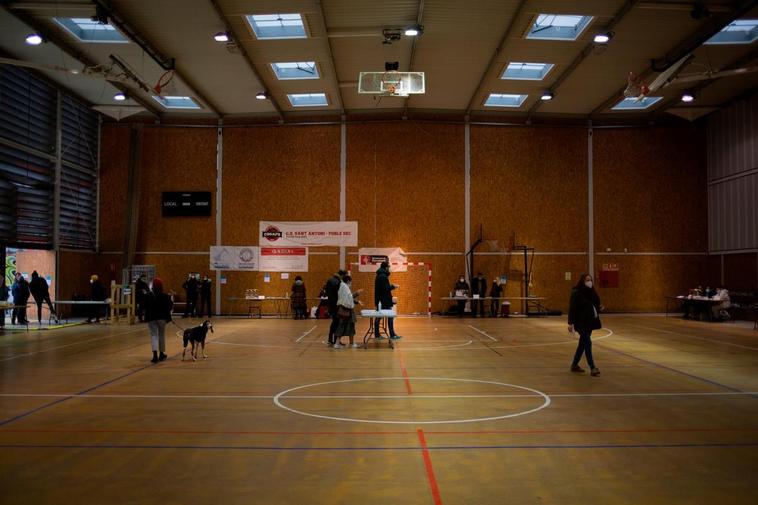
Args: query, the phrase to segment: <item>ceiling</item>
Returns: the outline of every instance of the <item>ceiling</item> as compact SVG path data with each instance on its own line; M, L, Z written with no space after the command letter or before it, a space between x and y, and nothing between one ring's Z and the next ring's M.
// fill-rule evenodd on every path
M564 0L101 0L68 2L0 1L0 57L26 65L111 116L118 118L136 112L159 117L235 118L246 117L284 121L299 120L307 116L401 114L408 117L439 114L485 118L497 115L522 118L645 119L667 112L692 120L758 88L758 72L672 84L653 93L663 98L647 110L618 112L610 110L622 97L629 71L643 75L649 84L663 68L691 52L693 58L680 69L679 77L758 65L758 42L740 45L699 45L704 39L736 18L758 18L758 1L706 0L702 3L711 14L696 20L692 13L696 1ZM425 71L426 93L405 98L364 96L356 91L360 71L383 71L386 61L399 61L401 71ZM130 35L130 43L81 43L53 21L52 17L93 17L98 3L108 15L111 24ZM539 13L594 16L576 41L535 40L524 37ZM303 18L308 38L258 41L245 18L248 14L299 13ZM203 108L197 111L167 110L152 98L154 85L172 69L169 94L193 97ZM555 65L543 81L505 80L499 78L508 62L547 62ZM315 61L321 77L313 80L278 80L270 67L271 62ZM287 93L325 92L329 105L298 110L289 103ZM528 94L522 106L510 110L483 105L490 93ZM423 34L383 45L382 31L416 24L424 26ZM26 46L24 37L35 30L48 40L39 46ZM607 45L593 45L593 34L610 30L615 34ZM683 91L696 90L696 101L686 106L679 99ZM231 43L216 42L212 37L223 30L232 34ZM124 103L112 98L120 89L131 97ZM546 89L555 95L549 102L539 98ZM113 67L113 56L129 70ZM268 100L254 99L261 90L268 94Z

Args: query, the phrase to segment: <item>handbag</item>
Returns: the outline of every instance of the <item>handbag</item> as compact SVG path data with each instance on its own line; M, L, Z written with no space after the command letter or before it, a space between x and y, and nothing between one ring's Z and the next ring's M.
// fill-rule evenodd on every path
M350 318L351 314L351 309L342 306L338 306L337 312L337 316L341 319L346 319Z

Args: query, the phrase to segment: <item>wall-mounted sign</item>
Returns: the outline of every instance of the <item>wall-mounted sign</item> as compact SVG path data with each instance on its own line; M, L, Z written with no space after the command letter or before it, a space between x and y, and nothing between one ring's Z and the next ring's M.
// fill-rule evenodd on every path
M259 264L259 248L256 246L210 246L210 270L228 270L251 271L257 271Z
M308 248L304 247L260 247L260 270L266 272L308 272Z
M360 248L358 253L359 257L359 272L376 272L382 262L387 261L390 265L391 272L407 272L407 257L404 251L400 248Z
M264 246L278 247L287 246L357 246L357 222L277 222L259 221L259 245Z
M207 217L211 216L211 192L162 192L162 217L190 216L202 216Z

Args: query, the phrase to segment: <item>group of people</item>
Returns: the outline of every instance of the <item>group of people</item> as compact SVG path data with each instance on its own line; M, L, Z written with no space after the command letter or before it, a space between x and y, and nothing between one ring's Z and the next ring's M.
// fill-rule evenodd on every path
M37 305L37 312L38 322L41 323L42 319L42 306L46 302L52 316L57 322L57 316L50 297L49 290L49 286L45 278L39 275L36 270L32 273L30 282L25 279L21 272L16 272L14 276L14 281L9 289L6 283L4 275L0 281L0 301L8 301L9 295L12 296L14 306L11 312L11 324L28 324L27 307L31 296ZM2 317L0 317L0 326L5 326L5 311L2 311Z
M485 297L489 296L489 313L490 317L497 317L499 313L503 288L498 277L494 278L488 295L487 290L487 282L482 272L478 272L477 276L472 280L472 284L470 287L463 274L459 276L458 280L454 286L454 296L460 298L457 302L457 313L459 317L463 317L465 312L465 308L468 297L474 297L471 301L471 317L485 317Z
M187 278L182 286L185 291L186 297L185 309L182 318L197 317L203 317L206 313L208 318L212 318L211 300L212 286L212 282L208 275L204 275L201 280L200 273L189 273ZM198 298L199 300L199 310L198 307Z
M713 289L708 286L704 289L700 284L697 288L691 289L689 295L683 300L682 307L685 319L699 319L703 316L710 320L725 320L731 318L727 310L731 305L730 295L728 290L723 286ZM716 302L709 305L710 312L706 312L708 307L704 308L698 301L705 300Z

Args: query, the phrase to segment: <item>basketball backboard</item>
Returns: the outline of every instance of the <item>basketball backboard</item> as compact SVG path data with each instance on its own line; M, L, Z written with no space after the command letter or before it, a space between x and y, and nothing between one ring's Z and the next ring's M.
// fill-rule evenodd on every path
M359 94L375 94L387 96L394 96L405 97L411 94L421 94L425 93L425 81L424 72L409 72L386 71L382 72L361 72L359 75L359 83L358 90Z

